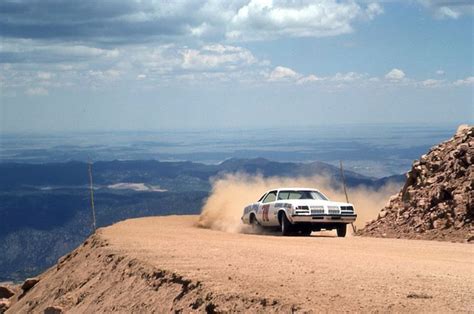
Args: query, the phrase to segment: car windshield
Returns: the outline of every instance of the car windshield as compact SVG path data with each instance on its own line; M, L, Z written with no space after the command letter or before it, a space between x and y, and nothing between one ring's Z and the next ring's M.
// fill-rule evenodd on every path
M311 190L285 190L279 192L278 197L279 200L298 199L303 199L322 200L327 200L327 198L321 193L317 191Z

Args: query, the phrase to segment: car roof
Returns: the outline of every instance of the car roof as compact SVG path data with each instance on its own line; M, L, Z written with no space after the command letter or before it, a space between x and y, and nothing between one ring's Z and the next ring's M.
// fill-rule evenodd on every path
M317 189L313 188L295 187L282 187L284 188L279 188L268 190L266 193L277 190L280 191L320 191Z

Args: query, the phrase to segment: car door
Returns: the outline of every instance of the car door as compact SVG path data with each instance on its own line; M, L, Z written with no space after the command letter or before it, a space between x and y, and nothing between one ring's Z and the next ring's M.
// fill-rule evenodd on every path
M277 198L277 199L270 208L270 219L269 223L272 225L277 226L280 224L278 220L278 212L282 207L283 209L283 204L286 204L289 196L289 191L282 190L284 191L278 191Z
M262 201L259 210L257 218L259 222L263 225L269 225L271 224L270 213L272 209L274 206L275 201L276 201L277 192L276 190L274 191L270 191L265 197Z

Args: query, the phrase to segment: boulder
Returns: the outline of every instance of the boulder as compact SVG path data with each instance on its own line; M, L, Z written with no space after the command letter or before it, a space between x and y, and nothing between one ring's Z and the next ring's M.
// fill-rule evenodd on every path
M10 287L4 285L0 285L0 299L8 299L12 297L15 293Z
M436 229L444 229L446 227L447 223L447 219L440 218L434 221L433 222L433 227Z
M29 278L25 280L21 287L21 289L25 292L29 290L33 287L39 282L39 278L35 278L37 277L33 278Z
M461 124L463 125L459 125L456 132L456 135L463 135L463 133L468 132L470 129L469 125L465 124Z
M60 314L64 313L64 311L62 307L58 306L49 306L44 310L44 314Z

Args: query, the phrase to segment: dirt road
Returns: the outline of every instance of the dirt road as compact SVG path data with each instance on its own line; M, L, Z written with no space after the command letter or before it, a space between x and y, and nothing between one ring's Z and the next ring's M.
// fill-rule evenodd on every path
M171 216L169 217L143 218L124 221L100 231L100 235L105 238L113 250L201 283L216 294L240 295L248 299L257 298L288 305L290 309L306 310L371 311L407 311L444 312L474 311L474 245L467 244L426 241L353 237L338 238L331 234L320 236L316 232L310 237L283 237L276 235L233 234L195 227L197 216Z

